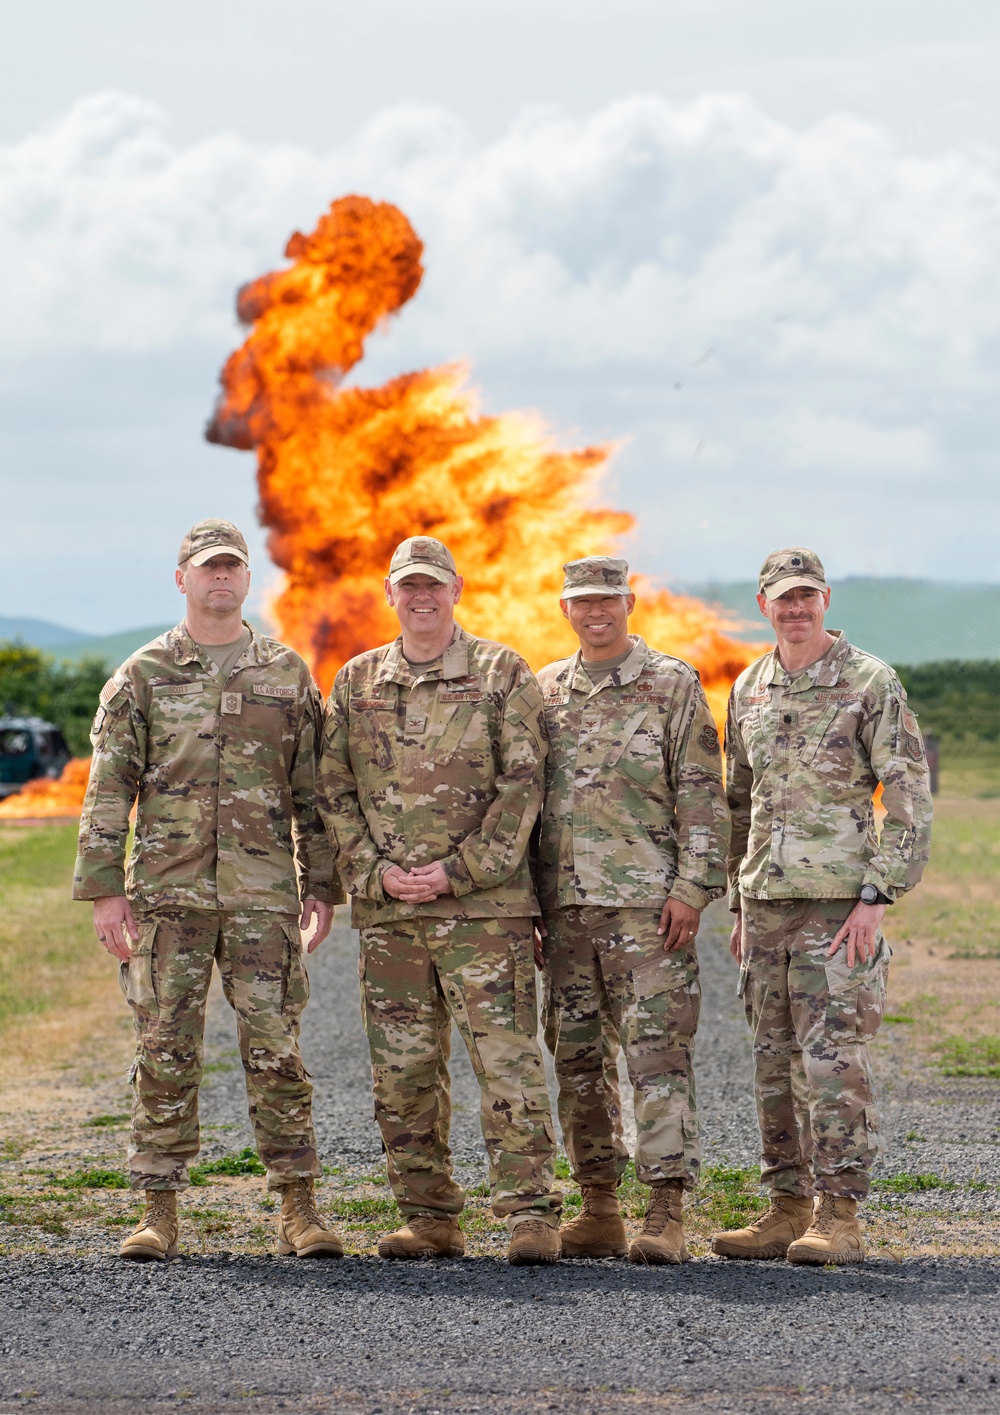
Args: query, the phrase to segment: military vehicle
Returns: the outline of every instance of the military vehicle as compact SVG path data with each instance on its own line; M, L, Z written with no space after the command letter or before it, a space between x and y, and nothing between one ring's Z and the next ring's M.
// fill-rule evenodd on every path
M39 718L32 716L0 715L0 799L16 792L30 780L41 777L58 778L72 755L58 726Z

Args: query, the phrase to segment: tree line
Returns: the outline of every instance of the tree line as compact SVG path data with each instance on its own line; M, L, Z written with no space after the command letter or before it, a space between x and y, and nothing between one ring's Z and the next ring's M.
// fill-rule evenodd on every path
M57 660L19 641L0 641L0 712L40 716L60 727L73 754L82 756L90 753L89 730L102 686L115 667L94 656L74 663ZM950 660L896 668L924 732L934 732L946 750L973 749L981 743L1000 743L1000 660L965 661Z

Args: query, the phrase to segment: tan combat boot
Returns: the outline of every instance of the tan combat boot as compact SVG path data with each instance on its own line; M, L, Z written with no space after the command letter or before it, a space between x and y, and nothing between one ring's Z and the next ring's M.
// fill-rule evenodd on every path
M412 1216L405 1226L379 1240L378 1251L380 1257L390 1259L446 1257L457 1258L464 1256L465 1248L464 1238L456 1216L422 1214Z
M172 1190L145 1190L146 1208L138 1226L123 1242L119 1251L119 1257L135 1260L163 1260L176 1257L178 1249L177 1193Z
M609 1184L581 1186L583 1204L579 1216L563 1226L560 1231L563 1258L599 1258L623 1256L628 1253L628 1243L614 1183Z
M806 1233L789 1246L785 1257L791 1262L823 1265L833 1263L862 1262L865 1258L861 1227L857 1217L857 1200L824 1193L819 1196L812 1222Z
M523 1219L515 1225L512 1232L508 1250L508 1262L512 1265L538 1265L555 1263L561 1256L560 1231L557 1227L539 1219Z
M344 1252L341 1240L327 1228L315 1205L313 1179L301 1178L281 1187L282 1202L278 1223L277 1252L283 1256L341 1258Z
M772 1191L768 1210L747 1227L716 1234L712 1241L712 1251L725 1258L766 1260L784 1258L790 1244L801 1237L809 1228L813 1214L813 1198L796 1196Z
M629 1260L636 1263L657 1264L683 1263L689 1260L689 1254L685 1244L682 1223L683 1186L680 1180L669 1180L653 1185L642 1232L629 1249Z

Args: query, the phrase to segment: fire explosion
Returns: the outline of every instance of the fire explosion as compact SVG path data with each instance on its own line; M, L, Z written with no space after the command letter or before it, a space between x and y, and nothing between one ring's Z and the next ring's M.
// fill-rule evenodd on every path
M260 512L272 558L285 573L285 586L272 607L280 636L304 656L326 694L339 667L355 654L395 637L398 626L384 599L383 580L393 548L408 535L431 534L448 544L468 579L458 614L469 632L514 645L535 669L574 650L574 638L558 609L562 563L586 555L616 553L616 540L635 524L629 513L587 506L611 451L607 446L558 451L536 415L480 416L463 366L455 364L404 375L377 389L337 387L362 357L366 338L414 296L422 279L422 245L403 213L391 205L352 195L334 202L311 234L293 233L284 252L293 264L243 286L236 301L239 318L253 330L223 368L221 396L205 434L210 441L257 453ZM696 665L720 727L732 681L764 648L731 639L728 622L702 603L658 589L640 576L632 576L639 600L631 624L654 646ZM0 806L0 819L79 815L86 786L88 762L70 762L60 781L34 781Z
M19 791L0 802L0 821L19 819L25 820L79 817L82 808L88 780L90 758L75 758L67 763L58 779L42 778L28 781Z
M379 388L338 387L363 354L365 338L415 295L422 277L422 245L403 213L391 205L351 196L335 201L310 235L292 234L285 251L292 264L243 286L236 301L239 318L253 330L224 366L220 399L206 432L208 440L257 453L261 520L269 529L268 552L285 573L285 585L273 606L279 636L307 658L324 693L347 658L394 637L399 630L382 594L386 568L396 543L413 534L431 534L448 544L467 579L458 617L469 632L514 645L535 669L573 650L575 641L557 606L565 560L616 552L614 541L635 523L630 514L586 505L612 449L556 450L536 417L519 413L482 417L459 364L402 375ZM721 717L732 680L761 650L727 637L728 623L697 600L674 596L634 576L639 601L631 624L655 646L696 664L717 717Z

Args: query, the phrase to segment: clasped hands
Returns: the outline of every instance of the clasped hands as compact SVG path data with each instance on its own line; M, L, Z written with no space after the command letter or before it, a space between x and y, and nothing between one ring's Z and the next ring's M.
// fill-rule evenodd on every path
M386 894L405 903L416 904L430 901L452 893L451 883L440 860L429 864L417 866L408 872L396 865L391 865L382 875L382 885Z

